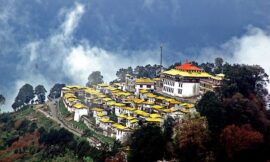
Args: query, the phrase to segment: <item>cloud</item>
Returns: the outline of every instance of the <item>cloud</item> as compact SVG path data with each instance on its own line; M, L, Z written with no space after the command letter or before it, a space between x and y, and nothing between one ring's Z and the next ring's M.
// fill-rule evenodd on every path
M247 27L247 32L243 35L239 37L234 37L220 46L219 48L214 48L210 47L202 49L201 53L199 57L201 61L212 61L217 57L223 57L227 62L254 65L259 65L264 68L267 74L270 75L270 65L269 61L270 57L270 33L266 30L264 30L260 28L252 26ZM270 91L270 85L269 87L268 85L269 89Z
M39 84L43 84L48 91L54 83L59 82L84 85L87 81L88 75L93 71L101 71L104 76L105 81L108 82L114 79L116 71L122 67L159 63L154 57L158 51L152 50L122 51L112 52L96 46L92 46L87 40L78 40L74 38L74 34L79 25L81 19L84 15L85 11L85 5L76 2L73 7L69 9L64 8L60 10L59 19L62 20L58 28L45 38L41 39L32 40L26 43L20 50L20 60L16 68L21 74L15 82L14 81L13 88L9 91L8 100L6 106L10 107L19 89L23 84L28 83L35 87Z

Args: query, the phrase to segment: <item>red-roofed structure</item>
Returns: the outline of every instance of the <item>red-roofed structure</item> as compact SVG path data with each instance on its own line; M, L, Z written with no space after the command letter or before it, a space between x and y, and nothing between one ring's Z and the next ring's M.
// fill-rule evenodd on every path
M179 70L192 71L204 71L202 69L190 63L186 63L179 66L174 67Z

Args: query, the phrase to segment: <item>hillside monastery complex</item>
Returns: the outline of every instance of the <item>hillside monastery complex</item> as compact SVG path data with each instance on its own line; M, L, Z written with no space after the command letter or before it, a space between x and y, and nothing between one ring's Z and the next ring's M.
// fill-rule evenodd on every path
M202 94L208 91L214 91L215 87L219 86L224 76L221 74L214 76L207 73L201 69L189 63L186 63L173 69L162 72L159 78L150 79L148 78L136 78L130 75L126 75L126 81L122 83L115 83L110 85L106 84L99 84L92 87L86 87L71 85L63 88L61 94L62 100L67 110L73 114L73 119L76 121L82 121L89 125L87 122L92 121L96 127L100 128L106 136L113 137L121 141L140 124L154 123L162 126L165 119L169 116L175 119L180 119L184 114L196 111L194 107L194 98L195 100Z

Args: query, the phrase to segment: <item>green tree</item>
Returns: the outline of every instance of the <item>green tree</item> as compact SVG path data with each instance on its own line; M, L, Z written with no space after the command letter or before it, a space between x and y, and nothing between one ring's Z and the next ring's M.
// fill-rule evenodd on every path
M127 69L122 68L120 69L116 72L116 76L117 76L119 81L122 82L126 81L125 80L125 78L127 74L132 75L133 75L133 71L132 67L128 67Z
M34 90L32 86L33 85L27 84L26 84L22 86L19 91L12 106L15 111L16 111L18 107L19 108L25 105L29 104L29 103L34 97Z
M61 96L61 92L62 88L66 86L67 85L63 84L56 83L50 90L49 97L55 99L60 97Z
M173 133L173 129L175 124L175 120L170 116L169 116L165 119L164 124L164 131L163 135L164 133L165 147L165 151L164 158L167 160L169 160L173 159L174 155L174 150L173 137L172 139Z
M145 66L138 66L134 69L134 73L137 78L145 77L149 78L153 78L158 76L160 72L161 67L160 65L156 65L156 64L152 66L152 65L149 64Z
M201 65L198 67L202 68L205 72L212 74L214 74L214 64L212 63L206 62L208 63L204 63L200 64Z
M216 95L214 92L208 92L206 93L205 93L196 105L196 109L200 114L201 116L205 116L207 119L209 127L209 129L214 136L217 137L222 129L224 128L225 124L225 111L220 100Z
M88 78L88 83L87 81L86 86L90 87L91 86L105 82L103 80L103 76L102 76L100 71L95 71L91 73Z
M238 92L242 94L247 97L252 94L256 94L262 97L265 97L268 92L267 91L266 86L269 81L268 79L268 75L266 74L264 69L257 65L250 66L248 65L243 65L235 64L233 65L225 64L223 68L224 70L225 78L222 83L221 89L221 93L224 97L228 97L232 96L236 93Z
M174 69L175 69L176 66L179 66L183 63L179 62L178 62L174 63L174 64L169 66L167 70Z
M5 98L1 93L0 96L0 113L1 111L1 106L5 104Z
M129 156L129 161L132 162L137 162L141 161L146 162L155 162L162 159L164 154L164 139L162 133L161 128L155 125L144 125L138 129L134 131L129 140L130 144L130 148L131 150Z
M44 103L45 99L46 99L46 95L45 95L47 91L46 90L43 85L39 85L35 87L35 96L36 94L38 98L38 102L41 104Z
M214 73L217 74L222 73L223 63L224 62L222 58L218 57L215 59L215 68Z

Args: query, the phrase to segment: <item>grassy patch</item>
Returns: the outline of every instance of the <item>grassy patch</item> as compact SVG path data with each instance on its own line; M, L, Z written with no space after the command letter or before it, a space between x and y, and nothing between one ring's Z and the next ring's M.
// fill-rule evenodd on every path
M83 131L87 129L89 129L84 123L80 122L72 121L72 124L79 129Z
M71 115L71 114L67 109L64 104L62 100L60 100L59 103L59 110L64 117L67 117Z
M36 119L35 123L36 122L38 127L41 128L39 127L43 127L47 130L49 130L53 128L55 129L59 128L58 124L55 122L49 119L39 112L36 112L35 117L36 115Z
M110 137L104 136L103 134L99 133L96 131L90 129L82 122L80 122L72 121L72 124L76 126L78 128L83 131L88 130L90 131L91 137L94 137L101 141L105 143L109 143L107 144L112 145L114 141L114 139Z

